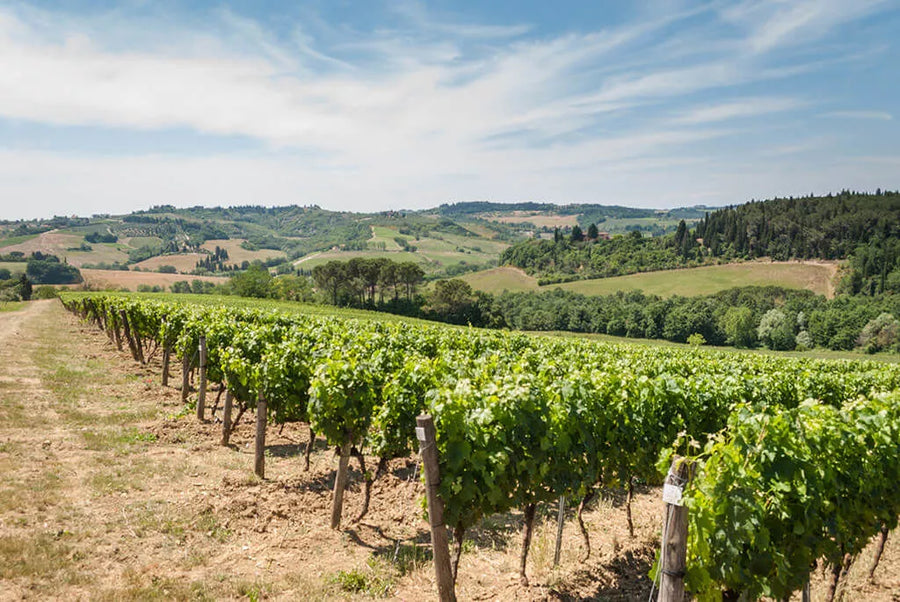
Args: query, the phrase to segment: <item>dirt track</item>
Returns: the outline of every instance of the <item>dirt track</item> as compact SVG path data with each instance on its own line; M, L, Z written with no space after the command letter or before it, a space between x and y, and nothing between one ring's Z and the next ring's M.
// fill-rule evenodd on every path
M160 387L158 358L140 367L96 330L80 323L53 301L32 302L20 311L0 313L0 502L0 599L130 600L159 599L364 599L376 594L404 600L433 599L432 573L427 550L428 536L419 503L422 493L412 461L394 461L390 473L375 484L371 514L359 524L350 523L360 505L360 473L354 464L342 532L328 529L333 456L320 444L313 456L312 471L303 472L301 454L307 430L299 425L270 429L266 481L252 475L252 425L248 412L227 449L217 445L219 424L199 424L182 406L177 389ZM620 496L613 494L586 514L595 552L587 562L580 562L581 543L571 519L567 524L561 568L551 569L554 528L548 507L546 521L538 525L529 562L530 588L520 587L516 573L521 515L494 516L473 534L463 556L458 587L460 600L646 600L649 584L646 575L658 537L659 491L644 490L635 503L636 538L628 538ZM900 538L892 537L874 587L861 584L871 550L865 552L852 573L848 599L900 600ZM821 599L821 578L816 579L815 599Z

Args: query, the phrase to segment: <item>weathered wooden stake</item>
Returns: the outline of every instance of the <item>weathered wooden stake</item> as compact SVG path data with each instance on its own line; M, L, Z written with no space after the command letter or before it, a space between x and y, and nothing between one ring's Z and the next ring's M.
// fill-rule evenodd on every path
M523 528L523 536L522 547L520 555L520 584L526 588L529 584L526 572L527 562L527 558L530 547L533 531L534 520L537 506L536 503L530 503L525 506L523 514L524 523Z
M121 328L120 321L113 313L112 317L114 340L118 351L123 351Z
M267 421L267 403L262 393L259 393L257 405L256 428L255 453L255 462L254 469L257 476L261 478L265 478L265 441Z
M663 495L666 505L660 566L660 594L657 602L681 602L685 599L684 579L686 567L687 535L687 510L681 503L681 492L692 476L693 462L677 455L674 459L665 482Z
M438 492L440 483L439 464L436 443L436 434L433 420L430 415L421 415L416 418L417 426L416 433L419 443L426 483L426 493L436 579L440 602L455 602L456 598L450 559L448 535L443 515L443 503Z
M558 524L555 548L553 566L558 566L560 560L562 540L564 525L566 500L564 495L559 498L558 520Z
M232 427L231 420L233 401L233 395L230 389L227 389L225 393L225 399L223 409L222 436L221 443L222 446L228 446Z
M880 530L879 540L876 546L874 557L868 572L867 579L871 584L874 580L874 575L882 556L887 538L889 533L888 528L886 523L883 523Z
M162 386L167 388L169 379L169 370L171 351L170 347L166 344L163 349L162 364Z
M181 394L182 402L186 402L188 398L190 390L190 357L187 351L185 351L182 361L182 377Z
M342 512L343 496L346 483L352 445L349 433L340 447L340 458L333 491L333 502L331 522L331 529L337 529L340 527Z
M126 340L128 344L130 352L135 362L136 361L140 361L138 351L135 340L132 334L125 310L119 310L119 315Z
M627 485L626 512L627 524L630 538L634 538L634 529L632 513L632 505L634 489L634 481L633 477L629 477Z
M197 410L197 417L200 422L205 421L205 404L207 388L206 368L207 356L206 337L202 334L199 339L199 376Z
M802 595L802 602L812 602L810 587L810 581L807 581L802 590L801 597Z

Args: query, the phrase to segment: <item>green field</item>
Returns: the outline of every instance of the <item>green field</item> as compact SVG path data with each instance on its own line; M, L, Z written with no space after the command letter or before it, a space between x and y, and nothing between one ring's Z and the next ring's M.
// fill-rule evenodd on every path
M507 267L500 267L467 274L461 277L475 289L496 294L505 291L515 292L534 291L540 290L536 279L517 268Z
M128 245L136 249L145 246L149 246L154 247L162 244L163 240L158 237L146 236L148 237L134 237L125 239Z
M0 301L0 312L7 312L16 311L25 307L27 302L21 301Z
M4 238L0 237L0 248L13 245L19 244L37 238L38 234L29 234L31 235L13 236Z
M0 262L0 269L6 269L15 274L24 273L26 269L27 263L25 262Z
M296 267L308 270L332 260L346 261L356 257L376 258L383 257L397 262L412 261L418 263L427 273L437 273L446 268L464 265L488 266L495 262L500 253L507 247L508 243L482 238L470 237L440 232L418 240L409 236L401 235L393 228L381 226L373 226L373 236L369 241L369 251L325 251L310 254L293 263ZM393 239L398 236L403 238L416 248L415 252L402 251L400 246ZM380 243L384 243L385 250L372 248Z
M385 251L399 251L402 247L394 240L397 236L408 241L412 239L408 236L399 234L397 230L393 228L382 226L372 226L373 236L368 241L370 248L378 248L379 244L384 244Z
M411 261L420 264L427 272L429 269L428 260L423 254L398 251L376 251L329 251L311 254L294 262L294 267L306 270L311 270L317 266L322 265L330 261L336 260L341 261L347 261L356 257L373 258L386 258L396 262L402 262Z
M606 295L621 291L641 290L646 293L662 296L694 296L710 294L731 288L743 286L779 286L788 288L807 289L819 294L832 296L831 280L834 270L832 266L794 262L777 263L749 262L745 263L643 273L619 277L571 282L552 286L588 295Z
M588 295L607 295L622 291L641 290L645 293L663 296L693 296L711 294L731 288L743 286L779 286L788 288L807 289L822 295L833 296L833 277L836 270L836 265L793 262L774 263L770 262L749 262L744 263L642 273L610 278L583 280L539 287L535 279L518 269L505 267L469 274L464 277L474 288L492 293L542 290L553 288L558 288Z

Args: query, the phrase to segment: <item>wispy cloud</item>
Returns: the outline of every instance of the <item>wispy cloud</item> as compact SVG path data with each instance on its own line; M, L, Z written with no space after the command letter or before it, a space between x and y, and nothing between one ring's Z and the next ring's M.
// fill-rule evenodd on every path
M691 125L725 121L793 110L802 107L806 103L790 98L763 98L749 98L712 105L694 108L674 119L675 123Z
M843 110L841 111L833 111L822 113L818 116L821 117L843 119L875 120L882 121L891 121L893 118L892 114L884 111L862 110Z
M861 18L871 14L886 3L886 0L800 0L789 2L778 0L748 0L723 9L722 14L731 21L745 26L750 30L745 43L754 53L762 53L770 51L780 46L793 46L825 37L838 26Z
M321 202L328 198L355 206L425 204L453 198L508 197L539 195L563 202L602 193L619 203L628 190L620 174L646 174L638 186L658 180L653 168L664 172L706 164L706 144L742 144L751 122L756 132L777 116L803 110L826 117L891 120L892 114L879 111L823 111L822 106L842 106L801 90L770 89L845 61L866 61L868 48L842 42L840 52L782 53L782 49L803 49L885 6L883 2L826 0L786 3L774 1L740 3L724 9L704 4L650 18L628 19L592 28L546 31L526 17L513 23L487 22L441 13L421 2L392 3L392 20L368 25L329 22L312 13L276 33L261 21L224 7L204 14L204 19L182 20L159 13L135 16L122 9L88 16L0 5L0 118L53 126L155 131L180 128L211 137L239 136L257 142L259 153L239 159L210 156L190 160L197 174L212 175L218 165L222 187L207 184L208 198L243 193L254 199ZM176 197L195 203L201 190L174 157L154 155L151 147L144 157L115 163L158 199ZM57 180L105 197L74 173L78 168L93 172L88 157L29 154L29 159L59 173ZM25 195L27 188L0 184L0 195ZM638 196L646 201L665 188L648 186ZM151 183L153 169L170 177L166 185ZM274 183L253 184L254 172ZM447 174L471 174L456 183ZM302 150L302 166L292 154Z

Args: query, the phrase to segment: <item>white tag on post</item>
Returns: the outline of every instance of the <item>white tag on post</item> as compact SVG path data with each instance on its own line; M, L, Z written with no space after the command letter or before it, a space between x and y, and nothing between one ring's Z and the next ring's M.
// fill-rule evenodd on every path
M415 430L416 436L419 441L424 442L426 439L425 431L424 427L416 427Z
M677 506L682 506L683 504L682 498L683 488L670 484L665 484L663 488L663 493L662 498L665 503Z

